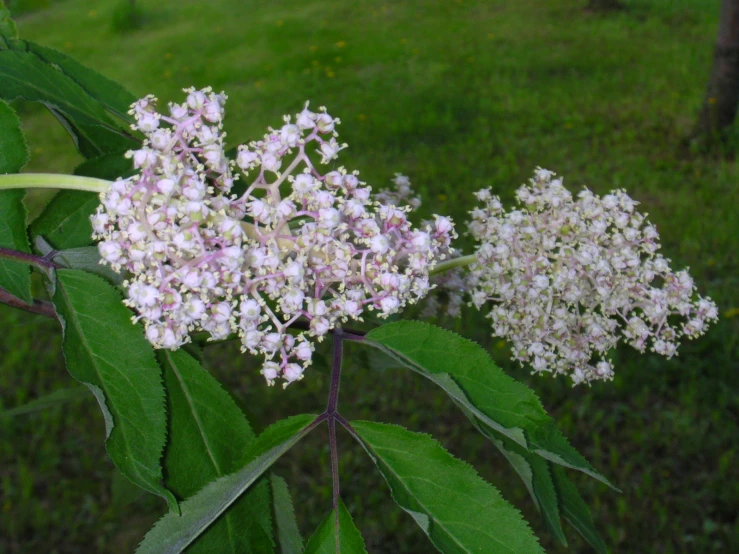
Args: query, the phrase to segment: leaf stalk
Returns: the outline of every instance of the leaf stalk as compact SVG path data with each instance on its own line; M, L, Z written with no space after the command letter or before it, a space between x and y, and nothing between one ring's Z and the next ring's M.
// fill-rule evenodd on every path
M24 188L29 189L61 189L85 191L99 193L107 192L111 185L111 181L89 177L61 174L29 173L13 174L0 175L0 190Z

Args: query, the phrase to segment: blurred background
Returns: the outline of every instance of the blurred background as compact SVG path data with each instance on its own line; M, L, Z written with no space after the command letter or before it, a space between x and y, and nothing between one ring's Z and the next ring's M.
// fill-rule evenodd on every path
M462 228L475 191L488 186L510 203L514 191L538 165L558 172L573 191L585 185L599 193L625 187L660 230L664 252L676 269L689 266L701 291L719 304L721 319L704 338L685 345L672 361L626 349L615 353L616 381L572 388L566 380L535 376L509 362L506 342L491 338L485 318L469 310L463 319L437 322L483 344L506 371L532 386L572 443L624 493L618 494L591 479L573 474L601 532L613 553L739 552L739 291L739 176L733 127L719 148L707 148L691 138L706 96L719 22L719 0L621 0L617 9L601 11L587 0L273 0L9 0L21 37L61 50L123 84L139 97L152 92L162 101L181 100L181 88L210 86L228 93L226 124L230 146L259 137L285 113L297 113L307 99L342 119L341 138L350 144L340 162L376 188L388 186L395 171L408 175L423 198L422 214L451 214ZM104 423L96 402L89 398L24 417L0 418L0 553L129 553L166 507L159 499L141 495L116 472L104 453ZM434 386L350 344L351 363L342 383L341 410L348 417L399 423L434 435L457 456L467 460L525 514L549 552L591 552L573 531L566 550L548 537L532 503L514 471ZM0 412L74 383L62 364L59 324L0 305ZM391 502L388 489L360 448L340 432L342 494L372 553L428 553L434 548L410 517ZM266 387L252 359L239 354L237 345L218 345L206 350L207 367L222 381L259 430L285 415L322 410L328 386L328 367L319 361L303 381L284 390ZM321 429L288 453L275 469L290 482L303 534L309 536L330 509L331 488L326 431ZM81 160L65 132L49 114L36 106L17 104L33 154L27 171L70 172ZM41 207L45 197L29 198L31 216Z

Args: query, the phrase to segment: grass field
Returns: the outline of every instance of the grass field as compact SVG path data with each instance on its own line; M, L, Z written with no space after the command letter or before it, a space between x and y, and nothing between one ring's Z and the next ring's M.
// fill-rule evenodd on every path
M532 377L507 361L506 346L488 336L483 319L470 312L462 321L440 321L486 346L506 370L533 386L570 440L623 494L574 475L613 553L739 552L739 169L732 156L696 155L682 145L703 98L717 25L718 0L623 0L628 9L603 16L584 11L585 0L427 0L361 1L137 0L141 27L124 32L111 24L124 3L103 0L69 0L62 2L35 2L16 20L22 37L62 50L140 94L154 93L163 101L178 98L181 87L210 85L229 94L227 128L231 145L257 137L308 100L342 118L341 137L350 144L341 161L375 186L384 186L396 170L409 175L426 201L421 211L451 214L460 224L473 204L472 192L490 186L507 200L537 165L559 172L571 188L586 186L599 192L623 187L643 205L663 237L664 251L676 267L689 266L702 291L718 302L722 319L703 339L684 345L678 358L669 361L625 349L617 353L615 382L573 389L564 381ZM38 414L0 421L0 553L130 552L165 507L157 499L137 495L107 460L103 446L104 426L95 401L85 400ZM525 513L549 552L589 552L587 546L572 532L569 550L554 545L513 471L434 387L400 370L378 368L354 345L342 392L342 411L349 417L394 422L435 435L456 455L469 461ZM58 324L0 306L0 410L72 384L63 367ZM434 549L409 516L396 507L362 451L340 435L342 494L373 553L428 553ZM229 389L259 429L288 414L323 409L329 370L319 363L301 383L283 390L266 389L252 362L232 346L216 346L206 352L209 368ZM326 434L318 433L289 453L277 469L291 484L303 533L309 535L331 507ZM80 160L64 131L36 106L18 105L34 155L28 171L69 172ZM33 211L44 199L29 200Z

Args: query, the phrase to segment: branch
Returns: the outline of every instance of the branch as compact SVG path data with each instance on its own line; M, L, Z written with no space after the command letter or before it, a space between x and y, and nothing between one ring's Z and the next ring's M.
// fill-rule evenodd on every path
M54 307L52 303L42 300L34 299L33 304L27 304L4 289L0 288L0 303L36 314L55 319L58 317Z

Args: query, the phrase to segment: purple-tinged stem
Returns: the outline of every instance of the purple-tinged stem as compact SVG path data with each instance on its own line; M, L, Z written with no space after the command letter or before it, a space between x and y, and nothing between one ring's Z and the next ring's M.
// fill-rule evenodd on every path
M343 354L343 341L345 337L343 329L337 327L334 331L333 336L333 356L330 391L326 411L330 415L335 414L337 410L339 389L340 385L341 369Z
M358 434L348 420L347 420L341 415L337 413L335 416L335 420L339 422L356 440L362 443L362 441Z
M339 503L340 495L340 487L338 461L338 454L336 432L336 413L333 413L328 420L332 478L333 490L333 504L335 532L336 552L341 552L340 543Z
M53 319L57 319L57 314L54 307L50 302L34 299L32 304L27 304L4 289L0 288L0 303L4 304L36 314L42 315Z
M40 256L0 247L0 258L4 258L17 261L38 267L45 270L59 268L60 266L51 260L49 256Z
M328 417L329 437L333 491L333 508L335 519L335 530L336 552L340 552L339 503L340 495L340 484L336 430L336 423L338 399L343 356L343 342L346 336L343 329L336 327L333 334L333 354L331 380L329 396L326 411Z

